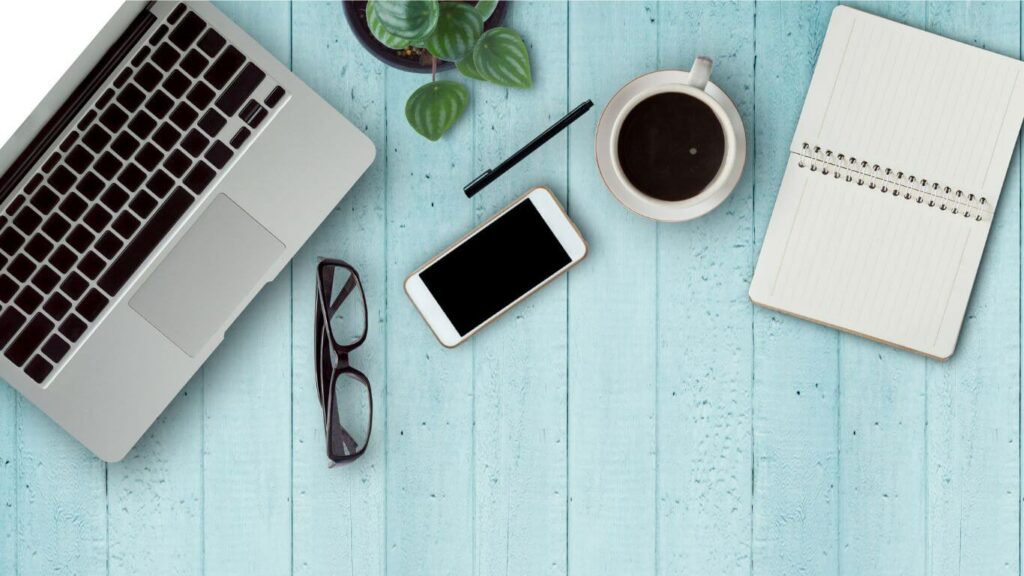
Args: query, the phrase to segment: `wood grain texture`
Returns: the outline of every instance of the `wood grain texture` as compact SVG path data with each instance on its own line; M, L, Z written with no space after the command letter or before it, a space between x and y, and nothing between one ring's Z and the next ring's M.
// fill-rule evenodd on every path
M755 574L836 574L839 555L837 493L839 456L837 431L838 421L837 335L835 331L755 307L753 327L754 349L753 417L753 565ZM833 4L763 3L756 6L755 126L747 128L752 140L754 183L754 239L759 252L788 156L788 150Z
M753 363L752 308L746 293L753 264L752 162L747 162L743 178L728 201L707 216L683 225L659 224L657 238L657 513L657 561L659 574L699 574L746 575L751 573L751 388ZM754 8L750 3L660 3L657 10L658 68L688 68L694 57L705 54L715 61L711 79L733 99L749 129L753 122Z
M376 161L293 260L292 310L293 328L293 397L294 575L330 574L360 576L385 573L385 534L386 356L386 174L385 170L386 120L382 110L385 104L386 76L384 68L362 48L348 30L340 2L295 3L292 29L303 31L293 37L293 71L369 136L380 148ZM365 343L351 354L350 361L369 378L374 396L374 418L369 447L361 459L339 468L328 468L321 408L317 400L313 366L313 320L316 264L321 257L345 259L360 273L368 306L368 334Z
M0 574L216 574L469 575L473 574L946 575L1021 575L1021 165L1015 152L958 350L942 364L755 307L745 293L783 174L788 148L834 3L581 2L513 3L506 23L522 32L533 60L534 88L514 91L471 81L472 101L463 118L440 142L430 143L410 130L404 116L405 100L430 77L388 69L364 50L348 30L339 2L217 4L377 143L378 159L283 273L259 295L212 358L123 462L106 467L10 388L0 389ZM607 193L593 161L594 131L601 109L618 88L636 76L658 68L687 68L698 52L715 59L713 78L733 98L745 122L749 148L745 176L729 201L699 221L678 225L655 224L629 213ZM440 347L402 291L406 274L535 183L555 191L590 243L591 255L578 267L454 351ZM370 450L355 464L328 470L311 362L314 265L321 256L344 258L361 271L370 310L369 338L351 357L374 385L375 418ZM1017 58L1021 56L1021 3L954 3L856 3L860 8ZM460 188L587 97L595 109L471 201Z
M472 344L448 350L441 347L404 293L403 282L409 274L472 227L475 213L459 188L473 177L474 102L441 141L431 142L415 133L404 118L405 101L416 88L429 81L429 76L387 71L386 127L387 283L388 318L386 472L387 508L387 569L390 574L470 574L473 569L474 517L474 361Z
M471 343L474 359L474 448L475 538L474 573L500 575L557 575L566 573L567 446L566 439L567 374L566 278L559 278L479 334ZM497 164L578 104L567 100L567 3L516 4L506 24L522 32L533 62L534 86L528 90L508 89L477 82L473 86L474 157L473 175ZM564 204L567 192L566 137L563 133L468 202L452 185L453 203L470 202L474 208L474 219L479 223L535 185L547 185Z
M262 290L227 333L222 344L204 366L203 483L204 570L211 574L290 574L292 566L292 545L291 338L291 267L286 267L282 273ZM283 3L228 3L218 5L237 23L286 65L290 63L291 27L291 6Z
M928 363L927 522L927 574L1019 574L1019 554L1020 470L1019 450L1020 349L1020 201L1019 151L1015 153L999 202L997 214L963 327L957 352L948 363ZM1020 58L1020 5L995 2L928 5L927 27L941 34L1013 57Z
M656 564L656 301L656 225L629 212L606 191L594 161L594 133L599 115L590 114L577 121L569 137L569 213L589 239L589 257L569 276L569 407L568 411L569 473L569 570L575 574L652 574ZM590 97L600 111L620 86L657 65L657 5L637 2L612 4L570 3L569 50L569 92L572 103Z

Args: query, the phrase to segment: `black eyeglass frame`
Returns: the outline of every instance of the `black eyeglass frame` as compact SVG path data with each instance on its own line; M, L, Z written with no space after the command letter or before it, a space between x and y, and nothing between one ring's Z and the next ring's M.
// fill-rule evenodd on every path
M324 415L324 426L327 455L333 465L351 462L363 454L369 444L373 419L373 404L372 391L369 379L349 363L349 354L364 343L368 332L368 317L365 295L359 275L355 268L343 260L323 258L318 262L316 270L316 303L314 315L314 349L315 373L318 395ZM338 411L336 393L337 380L343 375L349 375L365 386L369 405L369 419L365 440L357 451L346 454L335 452L335 442L345 437L352 438L337 420ZM340 344L334 334L331 324L332 311L328 304L333 286L324 286L325 271L330 268L342 268L351 273L355 285L345 294L339 294L334 311L356 290L359 295L363 309L363 326L360 338L353 343ZM325 336L337 359L337 363L332 362L328 352L325 356L324 342ZM324 376L329 376L329 384L324 382Z

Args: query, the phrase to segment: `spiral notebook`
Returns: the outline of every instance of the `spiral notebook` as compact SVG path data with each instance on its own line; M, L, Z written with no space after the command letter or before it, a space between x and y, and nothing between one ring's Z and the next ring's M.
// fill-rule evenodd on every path
M756 304L939 359L949 358L954 351L1024 113L1024 63L843 6L833 12L790 150L790 156L750 288L750 297Z

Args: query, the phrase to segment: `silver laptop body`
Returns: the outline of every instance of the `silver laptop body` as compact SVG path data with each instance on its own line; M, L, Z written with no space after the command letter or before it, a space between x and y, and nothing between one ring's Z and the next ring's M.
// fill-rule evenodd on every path
M376 153L370 140L209 3L128 2L116 14L0 152L0 310L0 376L104 461L121 460L222 340L226 329L266 283L275 277L371 163Z

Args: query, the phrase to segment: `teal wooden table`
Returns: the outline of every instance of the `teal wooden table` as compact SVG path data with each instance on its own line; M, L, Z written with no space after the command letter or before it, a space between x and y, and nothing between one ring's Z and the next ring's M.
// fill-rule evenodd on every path
M377 142L378 160L279 278L266 288L229 333L224 343L123 463L103 465L7 386L0 387L0 574L47 574L640 575L996 575L1021 573L1020 322L1020 164L1015 154L958 351L942 364L754 307L746 290L782 175L789 145L832 4L516 3L508 19L527 39L534 64L535 88L517 92L473 83L471 109L440 143L428 143L405 124L404 101L425 78L386 68L358 46L337 3L223 4L223 9ZM750 148L744 178L729 201L708 216L686 225L659 225L630 214L605 191L593 160L593 135L600 108L628 79L657 68L686 67L699 52L715 59L714 79L732 96L744 118ZM401 291L404 276L441 248L535 183L557 192L592 245L589 260L457 350L440 348ZM377 410L370 450L354 465L328 470L311 368L313 268L317 256L344 257L362 273L371 311L369 340L352 358L373 382ZM1017 58L1022 49L1020 4L868 4L866 9ZM587 97L597 109L471 202L462 196L461 186Z

